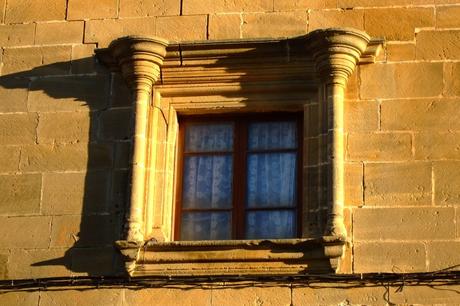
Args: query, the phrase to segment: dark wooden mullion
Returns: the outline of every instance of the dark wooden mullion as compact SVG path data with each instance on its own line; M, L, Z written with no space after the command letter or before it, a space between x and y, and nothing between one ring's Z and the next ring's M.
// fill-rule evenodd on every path
M245 231L244 229L245 225L245 213L244 209L245 205L246 169L246 153L245 155L247 144L247 123L246 118L238 118L235 122L235 157L233 182L235 187L234 190L234 197L233 205L234 211L233 215L235 219L233 220L234 234L234 239L243 239Z

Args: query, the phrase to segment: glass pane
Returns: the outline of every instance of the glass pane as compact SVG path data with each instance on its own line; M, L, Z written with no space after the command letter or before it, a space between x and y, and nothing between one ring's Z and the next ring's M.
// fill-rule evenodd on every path
M278 211L253 211L247 212L246 219L246 239L275 239L292 238L296 237L296 215L294 210L282 210Z
M249 154L247 168L247 188L246 205L250 208L273 207L292 207L296 205L296 181L297 173L296 163L297 153L260 153L258 154Z
M184 161L183 182L183 195L182 208L206 209L213 208L231 208L232 204L232 155L209 156L187 156Z
M295 121L288 121L284 122L262 122L249 124L248 133L248 146L249 150L257 150L280 149L291 149L297 147L297 127Z
M192 124L187 126L185 136L185 152L199 152L222 151L232 151L233 145L233 125L230 123L221 123L217 124Z
M185 212L182 214L181 233L181 240L224 240L231 239L231 212Z

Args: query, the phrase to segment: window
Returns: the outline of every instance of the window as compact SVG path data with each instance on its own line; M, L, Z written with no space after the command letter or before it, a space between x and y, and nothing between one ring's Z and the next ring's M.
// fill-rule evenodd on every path
M176 219L176 240L207 240L295 238L299 236L301 188L300 176L302 127L300 115L278 113L269 115L245 115L213 117L190 117L180 120L180 170L181 174Z

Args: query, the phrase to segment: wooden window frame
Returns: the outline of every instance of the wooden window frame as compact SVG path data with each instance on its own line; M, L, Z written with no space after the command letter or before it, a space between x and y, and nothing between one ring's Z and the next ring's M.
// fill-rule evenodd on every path
M279 122L284 120L295 121L296 125L297 141L296 148L283 150L297 153L296 166L296 206L289 210L294 210L296 215L296 236L291 238L300 238L302 234L303 170L302 168L304 155L303 148L303 113L293 112L273 112L269 113L251 113L223 114L211 116L207 115L195 116L179 116L178 160L176 164L177 170L177 180L174 222L174 240L180 241L182 209L183 170L185 154L184 150L185 146L185 131L187 125L195 123L212 123L226 120L234 124L233 164L232 187L232 207L226 210L230 210L232 215L231 228L231 240L245 240L245 218L247 210L270 210L266 208L260 209L249 209L245 208L247 167L247 157L250 152L247 146L248 135L247 133L248 125L252 122ZM281 150L264 150L264 152L277 152ZM283 209L280 207L274 207L271 209Z

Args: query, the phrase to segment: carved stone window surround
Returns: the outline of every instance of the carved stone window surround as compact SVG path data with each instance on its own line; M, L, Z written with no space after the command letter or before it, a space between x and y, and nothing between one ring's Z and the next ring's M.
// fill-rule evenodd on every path
M158 38L131 36L116 40L106 49L96 50L98 58L114 71L120 71L133 92L134 114L134 127L132 157L132 170L129 205L123 240L116 242L125 259L127 272L131 275L190 275L295 274L309 272L330 272L336 269L346 241L346 231L343 220L344 188L343 99L347 80L357 64L372 63L381 45L381 40L371 39L366 33L352 29L335 29L316 30L304 36L284 39L217 41L170 43ZM175 149L178 115L194 113L276 111L304 111L306 134L319 141L326 139L317 151L313 162L308 157L304 169L304 221L302 238L278 240L184 241L171 241L174 200ZM313 109L317 109L318 123L314 125L308 123ZM325 196L321 196L319 181L326 182ZM312 205L310 189L319 194ZM308 153L308 139L303 140ZM321 215L327 215L326 220L322 221ZM309 172L315 172L313 179Z

